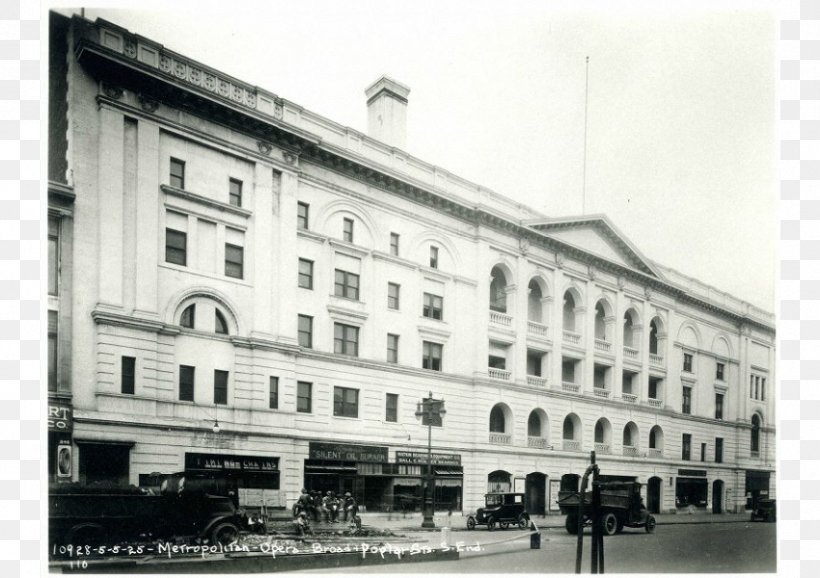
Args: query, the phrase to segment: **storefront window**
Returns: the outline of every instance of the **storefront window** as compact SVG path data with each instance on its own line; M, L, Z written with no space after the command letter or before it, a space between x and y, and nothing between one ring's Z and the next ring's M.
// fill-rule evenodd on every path
M706 507L707 503L708 489L708 481L705 479L678 477L676 484L676 507L686 507L690 506L699 507Z

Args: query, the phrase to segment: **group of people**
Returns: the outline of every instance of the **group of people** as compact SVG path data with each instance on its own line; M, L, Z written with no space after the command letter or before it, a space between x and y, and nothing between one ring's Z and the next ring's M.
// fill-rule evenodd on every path
M322 521L332 524L340 521L345 522L357 518L358 506L356 499L347 491L343 497L337 497L334 491L327 491L324 497L319 490L308 491L303 488L300 496L293 508L294 517L299 517L301 513L307 518L317 522ZM339 521L340 513L342 519Z

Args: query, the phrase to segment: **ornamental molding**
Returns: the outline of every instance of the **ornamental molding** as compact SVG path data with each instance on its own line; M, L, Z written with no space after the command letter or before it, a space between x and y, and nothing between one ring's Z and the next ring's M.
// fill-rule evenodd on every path
M256 142L258 149L261 154L268 156L271 154L273 148L273 144L260 140Z
M139 94L138 97L139 102L142 109L143 110L149 113L153 113L158 109L159 105L158 101L148 96L143 94Z

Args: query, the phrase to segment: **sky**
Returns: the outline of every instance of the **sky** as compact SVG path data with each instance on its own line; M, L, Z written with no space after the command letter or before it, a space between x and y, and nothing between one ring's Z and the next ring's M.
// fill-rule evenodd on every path
M84 12L87 19L102 17L224 72L265 89L343 125L366 132L367 120L364 89L384 73L410 87L406 152L553 217L605 213L645 256L774 313L777 227L776 196L776 14L770 1L688 3L651 2L420 1L407 3L392 0L227 2L141 2L139 6L99 0Z

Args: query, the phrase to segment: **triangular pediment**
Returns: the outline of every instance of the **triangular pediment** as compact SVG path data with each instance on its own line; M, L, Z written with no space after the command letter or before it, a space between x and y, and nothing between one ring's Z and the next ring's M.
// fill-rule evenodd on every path
M649 260L645 258L629 240L603 215L590 216L555 219L542 219L523 223L544 235L562 243L576 248L621 266L640 271L656 277L661 277L658 272Z

